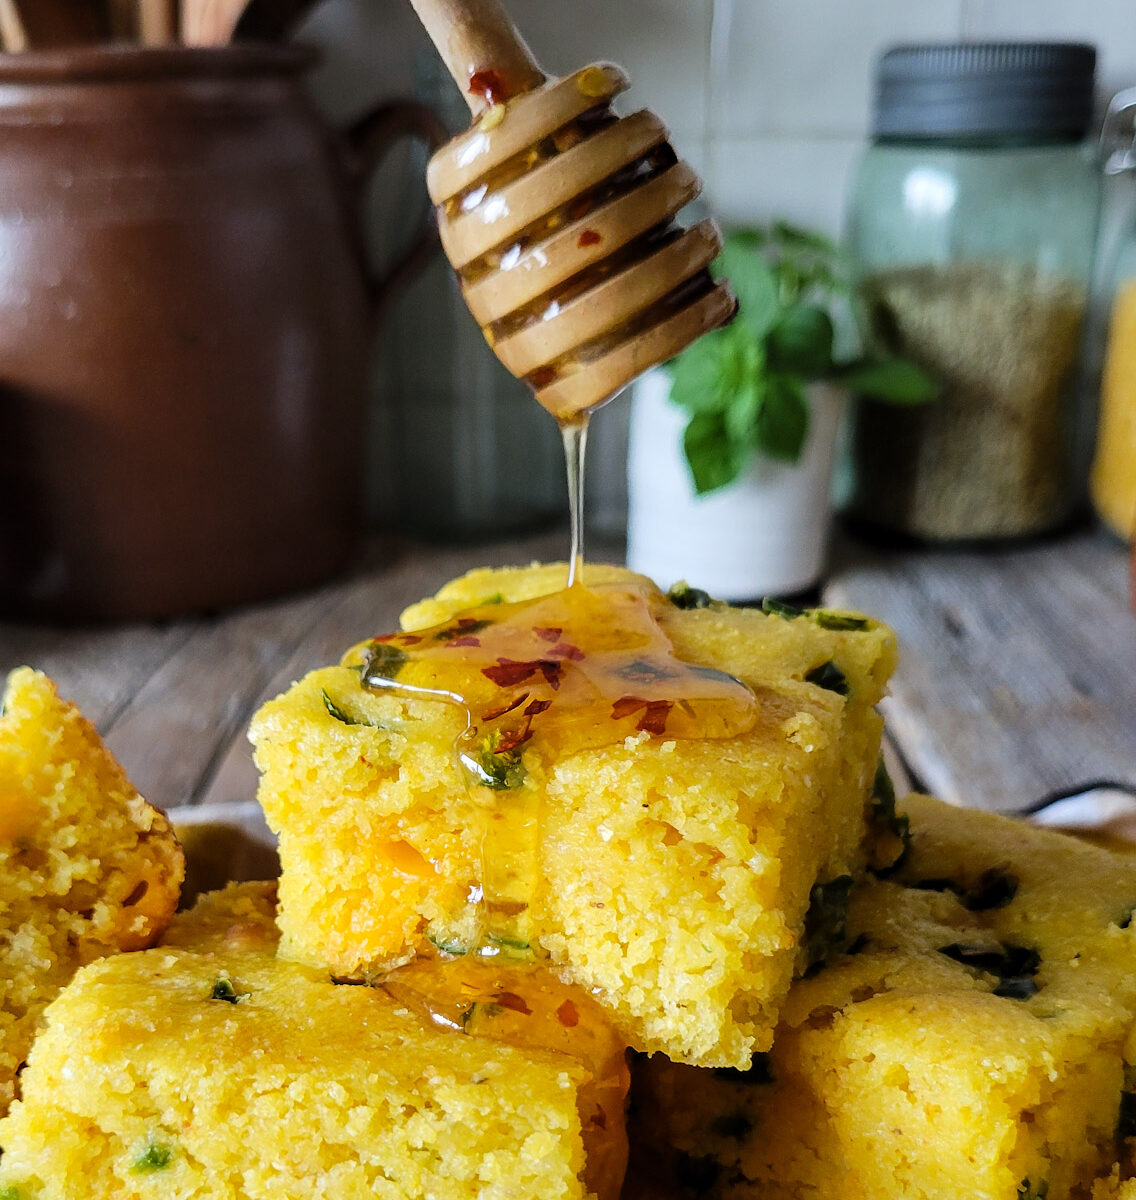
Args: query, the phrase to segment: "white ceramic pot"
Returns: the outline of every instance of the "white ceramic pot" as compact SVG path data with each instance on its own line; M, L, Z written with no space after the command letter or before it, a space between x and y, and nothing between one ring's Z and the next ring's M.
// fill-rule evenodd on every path
M784 464L759 455L734 483L703 496L696 495L681 445L687 415L669 401L670 377L662 370L654 370L640 379L633 388L628 463L628 566L668 588L681 579L727 601L751 600L768 595L790 595L815 585L822 575L832 514L831 482L836 443L845 397L844 391L823 383L809 388L810 428L802 456L797 464Z

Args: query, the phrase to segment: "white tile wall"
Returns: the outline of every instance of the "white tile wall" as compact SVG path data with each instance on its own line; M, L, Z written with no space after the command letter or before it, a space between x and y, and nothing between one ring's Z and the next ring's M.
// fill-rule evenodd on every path
M855 137L798 136L756 136L713 139L709 145L708 164L705 169L706 197L719 221L727 227L784 219L837 236L841 228L847 184L864 143Z
M778 216L833 231L839 228L846 184L869 121L872 70L880 51L895 41L963 38L1061 38L1093 41L1100 48L1101 96L1136 82L1136 0L572 0L504 0L541 60L556 73L598 58L613 58L629 67L635 84L626 104L653 107L669 122L681 153L705 172L708 197L728 224L751 222ZM326 0L303 33L325 49L326 60L313 82L320 101L336 119L354 116L381 95L407 91L414 79L414 57L427 51L406 0Z
M973 40L1031 38L1090 42L1098 47L1098 90L1103 98L1124 87L1136 85L1136 3L1130 0L1020 0L967 0L962 36Z
M724 137L754 137L862 136L868 127L873 66L880 47L897 41L950 40L959 37L964 0L748 0L716 0L717 34L714 65L719 81L714 88L713 131Z
M504 0L507 7L545 69L560 75L593 61L613 59L628 69L634 85L623 108L650 107L663 117L676 137L702 136L708 119L707 62L713 5L711 0L575 0L571 3L548 0Z

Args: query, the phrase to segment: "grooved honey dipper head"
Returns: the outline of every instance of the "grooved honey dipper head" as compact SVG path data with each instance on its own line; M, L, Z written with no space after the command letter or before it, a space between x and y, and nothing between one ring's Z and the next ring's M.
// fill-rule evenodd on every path
M428 186L438 214L442 244L460 279L466 300L502 363L533 386L540 403L564 421L603 403L646 369L671 358L704 333L729 321L737 307L729 288L715 283L707 270L720 249L720 231L709 219L685 230L673 218L699 192L701 183L690 167L676 158L663 123L646 110L619 119L610 108L611 100L629 85L625 73L612 64L597 64L507 100L494 90L492 78L474 79L489 101L472 128L442 149L428 165Z

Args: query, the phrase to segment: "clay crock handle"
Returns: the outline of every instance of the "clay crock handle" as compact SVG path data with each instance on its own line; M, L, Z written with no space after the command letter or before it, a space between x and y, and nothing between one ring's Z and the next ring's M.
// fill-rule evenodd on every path
M420 139L432 154L448 141L449 133L438 117L425 105L412 101L396 101L382 105L358 121L346 132L351 158L351 171L357 190L361 191L388 151L398 141L405 137ZM411 246L381 276L369 271L369 286L373 308L377 316L428 262L437 245L437 232L430 206L426 202L423 212L422 226Z
M412 5L475 117L494 103L529 91L546 81L545 75L498 0L411 0Z

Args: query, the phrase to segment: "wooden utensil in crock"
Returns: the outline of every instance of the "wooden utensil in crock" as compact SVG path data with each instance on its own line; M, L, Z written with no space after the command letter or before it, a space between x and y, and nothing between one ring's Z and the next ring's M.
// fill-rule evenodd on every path
M111 35L105 0L11 0L11 6L18 14L26 40L25 50L42 50L98 43L107 39Z
M298 49L245 46L220 50L104 48L0 59L0 133L6 157L0 192L0 474L0 608L40 617L93 618L149 617L228 606L315 583L343 567L359 531L365 414L365 373L374 308L395 278L406 278L409 258L386 281L371 277L357 217L360 182L396 136L409 134L439 145L445 133L427 110L411 104L386 105L354 128L347 148L322 126L298 83L312 56Z

